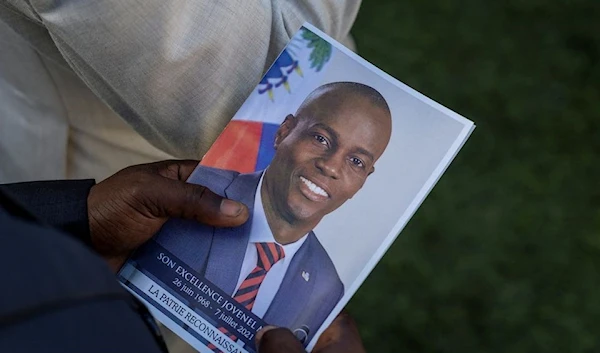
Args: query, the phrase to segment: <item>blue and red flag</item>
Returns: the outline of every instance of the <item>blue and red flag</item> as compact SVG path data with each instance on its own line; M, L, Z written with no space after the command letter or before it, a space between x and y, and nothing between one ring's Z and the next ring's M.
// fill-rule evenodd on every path
M288 114L294 114L296 110L309 93L321 84L323 80L323 73L322 69L329 61L332 55L332 49L330 44L308 30L303 28L290 42L264 76L258 85L221 134L201 161L201 165L247 173L263 169L268 166L275 153L273 146L276 132L280 125Z

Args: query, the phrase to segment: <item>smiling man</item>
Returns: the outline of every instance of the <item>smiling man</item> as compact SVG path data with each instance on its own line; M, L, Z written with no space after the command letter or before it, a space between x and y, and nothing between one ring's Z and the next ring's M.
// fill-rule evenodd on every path
M173 219L164 226L154 240L161 245L269 324L289 328L309 341L344 293L343 285L329 256L312 231L324 216L336 210L361 189L367 178L375 169L375 163L385 150L391 135L391 114L385 99L374 89L363 84L348 82L337 82L321 86L311 93L296 112L287 116L277 132L274 143L275 154L271 163L265 171L249 174L204 167L197 167L188 182L204 185L216 193L246 204L250 212L250 220L240 227L230 228L214 228L191 221Z

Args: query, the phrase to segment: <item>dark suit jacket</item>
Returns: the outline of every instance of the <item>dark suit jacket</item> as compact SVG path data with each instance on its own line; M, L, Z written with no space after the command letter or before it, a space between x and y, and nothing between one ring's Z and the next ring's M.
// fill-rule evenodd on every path
M174 220L168 221L155 238L157 242L182 260L195 270L229 294L233 295L249 240L255 194L262 172L247 174L199 166L190 177L189 182L204 185L219 195L242 202L250 208L250 220L240 227L232 228L219 228L209 227L192 221ZM330 258L312 231L304 243L296 253L271 304L263 318L269 324L290 328L293 331L304 326L309 328L309 341L343 295L344 291L343 285ZM303 276L303 272L310 274L307 281Z
M120 286L104 261L86 246L89 241L89 231L87 214L87 195L94 181L66 181L62 182L43 182L0 185L0 267L2 271L2 284L0 288L0 352L160 352L159 346L147 324L140 314L142 307Z

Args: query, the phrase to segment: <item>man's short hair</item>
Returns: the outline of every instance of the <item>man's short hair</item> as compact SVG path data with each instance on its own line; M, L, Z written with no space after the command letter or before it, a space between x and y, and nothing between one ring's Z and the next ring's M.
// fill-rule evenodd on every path
M322 85L311 92L301 105L298 110L299 111L311 104L312 101L325 94L332 93L355 95L367 98L375 106L386 111L391 115L390 109L384 97L375 89L365 84L354 82L333 82Z

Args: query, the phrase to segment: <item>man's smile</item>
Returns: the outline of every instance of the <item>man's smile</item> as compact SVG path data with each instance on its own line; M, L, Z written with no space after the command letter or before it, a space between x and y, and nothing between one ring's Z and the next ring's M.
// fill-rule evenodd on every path
M327 200L330 196L325 189L306 177L300 176L301 183L300 188L303 194L309 199L316 202L321 202Z

